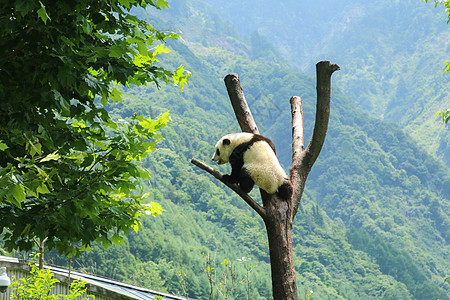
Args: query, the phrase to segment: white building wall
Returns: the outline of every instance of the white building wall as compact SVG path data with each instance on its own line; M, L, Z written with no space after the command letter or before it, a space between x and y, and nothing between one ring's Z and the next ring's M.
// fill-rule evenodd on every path
M5 267L8 269L6 271L12 282L16 281L27 276L31 269L28 264L19 262L18 259L2 256L0 256L0 267ZM65 295L68 291L66 282L64 282L67 278L57 274L54 274L54 278L58 279L60 282L55 284L54 288L52 289L51 293L56 295L61 294ZM0 300L10 300L13 291L13 287L9 287L5 293L0 293ZM95 300L110 300L114 298L112 298L92 293L95 297ZM80 297L76 299L81 299L84 297Z

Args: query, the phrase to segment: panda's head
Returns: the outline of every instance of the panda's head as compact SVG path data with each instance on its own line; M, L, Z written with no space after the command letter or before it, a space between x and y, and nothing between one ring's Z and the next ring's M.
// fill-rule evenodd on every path
M234 149L235 148L231 146L231 139L227 136L223 136L217 143L215 147L215 151L213 157L212 155L212 160L218 164L219 165L224 164L229 162L229 158L231 154Z
M239 145L243 143L249 142L255 135L251 133L241 132L239 133L231 133L224 136L218 141L215 147L215 151L213 157L212 155L212 160L218 164L221 165L229 162L229 158L235 148Z

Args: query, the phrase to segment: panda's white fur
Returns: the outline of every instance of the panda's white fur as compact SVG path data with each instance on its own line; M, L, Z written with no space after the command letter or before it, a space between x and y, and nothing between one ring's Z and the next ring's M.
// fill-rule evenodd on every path
M224 175L229 177L233 183L239 183L244 191L248 192L252 189L253 184L246 182L248 176L252 179L254 183L269 194L274 194L282 186L287 187L290 191L290 186L288 177L278 161L273 144L270 140L259 135L248 133L233 133L224 136L217 142L212 160L220 164L218 165L230 162L232 166L232 173L229 175Z

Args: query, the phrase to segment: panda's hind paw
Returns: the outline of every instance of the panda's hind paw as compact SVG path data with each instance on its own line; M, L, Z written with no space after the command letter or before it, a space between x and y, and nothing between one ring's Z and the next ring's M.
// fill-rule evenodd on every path
M292 190L292 185L289 183L291 182L286 181L278 188L277 192L276 192L278 196L284 199L289 199L291 196L293 191Z
M222 181L226 183L231 184L233 183L232 179L230 175L222 175Z

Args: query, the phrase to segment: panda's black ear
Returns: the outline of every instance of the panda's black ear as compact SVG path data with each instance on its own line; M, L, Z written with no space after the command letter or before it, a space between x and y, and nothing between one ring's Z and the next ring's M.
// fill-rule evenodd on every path
M223 145L228 145L232 142L227 138L223 140Z

